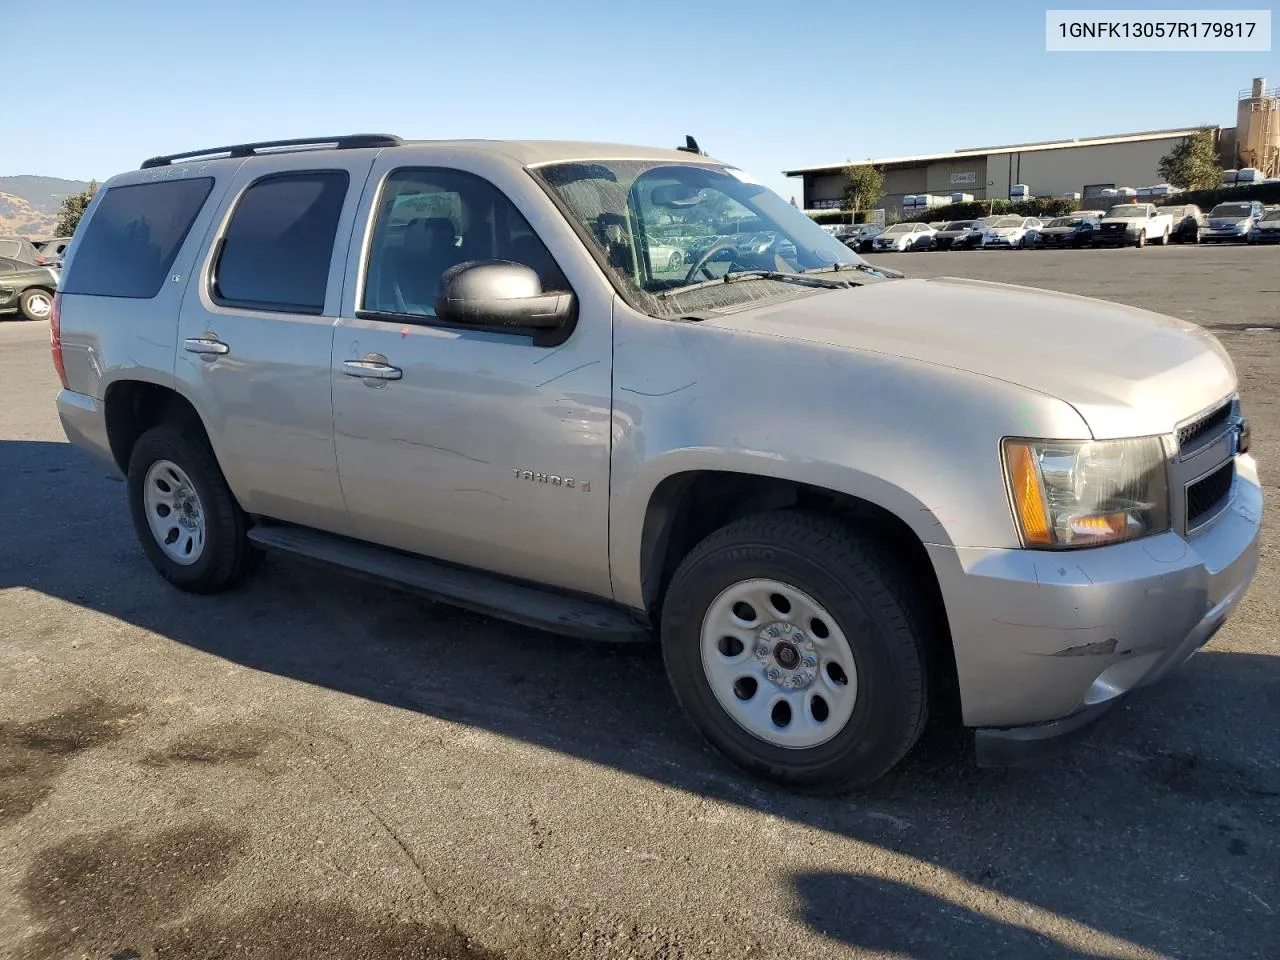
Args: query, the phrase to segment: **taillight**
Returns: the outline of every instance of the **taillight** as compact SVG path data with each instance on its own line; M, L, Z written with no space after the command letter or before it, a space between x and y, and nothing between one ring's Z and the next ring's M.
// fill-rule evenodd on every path
M60 333L59 319L61 294L55 292L50 315L51 349L54 366L64 389L70 389L65 369Z

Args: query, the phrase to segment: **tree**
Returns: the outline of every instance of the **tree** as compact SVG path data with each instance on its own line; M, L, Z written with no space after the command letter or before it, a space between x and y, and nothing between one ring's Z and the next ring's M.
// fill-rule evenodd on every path
M1211 189L1221 185L1222 170L1217 161L1217 151L1214 128L1205 126L1199 129L1195 134L1180 141L1158 162L1158 170L1164 181L1186 190Z
M871 207L883 197L883 178L880 172L870 165L852 165L845 168L844 173L847 181L844 191L844 204L846 208L855 212Z
M67 196L61 201L57 214L57 220L55 228L55 235L61 237L69 237L73 235L89 203L98 189L98 185L95 179L85 191Z

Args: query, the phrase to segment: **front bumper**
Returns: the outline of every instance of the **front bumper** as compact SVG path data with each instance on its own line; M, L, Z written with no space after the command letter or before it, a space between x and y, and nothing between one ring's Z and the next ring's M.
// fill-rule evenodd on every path
M989 744L1022 741L1040 745L1054 733L1085 723L1130 690L1154 682L1195 654L1227 619L1246 592L1258 566L1262 495L1253 458L1246 454L1236 456L1236 478L1227 510L1194 536L1186 539L1174 532L1107 547L1065 552L928 545L950 621L965 725L984 729L978 739ZM1037 731L1008 731L1042 724L1055 724Z
M65 434L72 445L88 453L108 469L110 475L117 478L123 477L111 451L103 403L95 398L63 388L57 395L56 402L57 411Z
M1248 238L1250 242L1257 243L1280 243L1280 230L1271 229L1267 230L1260 230L1252 232Z
M1238 242L1247 242L1249 232L1235 229L1217 229L1209 228L1204 231L1201 238L1202 242L1209 241Z

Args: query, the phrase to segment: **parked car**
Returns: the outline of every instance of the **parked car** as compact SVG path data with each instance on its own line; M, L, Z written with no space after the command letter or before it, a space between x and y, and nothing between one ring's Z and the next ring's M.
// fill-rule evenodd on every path
M1203 231L1202 242L1247 242L1251 228L1262 216L1264 212L1263 204L1259 201L1237 201L1217 204L1210 211L1207 218L1207 228Z
M1266 212L1251 228L1248 238L1249 244L1264 243L1273 243L1280 242L1280 207Z
M872 240L882 232L884 228L874 224L858 224L856 228L856 232L841 239L846 246L858 253L865 253L871 250Z
M19 236L0 236L0 257L24 262L30 264L37 264L39 253L37 249L28 238Z
M1198 206L1192 204L1157 206L1158 211L1170 216L1173 225L1169 240L1179 243L1199 243L1207 224L1207 219Z
M1042 248L1079 248L1092 246L1099 221L1094 217L1075 214L1052 219L1037 232L1036 246Z
M1160 213L1154 204L1146 203L1127 202L1113 206L1101 220L1094 241L1095 246L1130 245L1143 248L1149 241L1161 245L1167 244L1173 228L1173 219L1166 213Z
M47 240L39 246L36 258L36 263L42 265L61 266L65 250L72 238L68 237L60 237Z
M872 239L872 251L877 252L899 252L928 249L935 232L927 223L915 222L906 222L890 226Z
M991 227L994 217L976 219L967 234L960 235L952 242L951 249L963 250L981 248L984 239Z
M1033 245L1038 231L1043 225L1041 221L1035 218L1012 215L1005 215L992 220L982 240L982 249L1006 248L1011 249L1024 249Z
M27 320L36 321L49 319L59 279L57 271L51 267L0 256L0 316L16 314Z
M879 779L909 753L942 693L977 736L979 764L1003 763L1063 741L1138 689L1177 669L1233 615L1259 566L1263 497L1231 358L1204 326L1100 300L961 279L892 279L737 168L683 151L573 142L408 142L384 135L248 144L154 158L106 181L89 204L56 296L50 339L64 433L119 477L140 547L157 574L182 591L224 592L253 573L261 549L301 556L562 635L657 643L677 701L713 747L752 774L802 788L842 789ZM710 278L657 275L638 254L642 202L711 233L726 207L743 206L795 248L794 260L736 258ZM432 666L446 684L453 664L445 656Z
M648 245L648 253L650 262L655 270L676 271L685 263L685 254L684 250L671 241L660 238L649 238Z
M940 250L947 250L952 249L954 244L962 238L967 236L976 221L969 220L946 222L935 234L933 242L933 249Z

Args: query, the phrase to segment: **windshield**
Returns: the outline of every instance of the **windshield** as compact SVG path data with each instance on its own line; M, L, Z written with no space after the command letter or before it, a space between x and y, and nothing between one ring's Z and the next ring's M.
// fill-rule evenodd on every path
M1114 207L1105 215L1109 218L1146 218L1148 214L1147 207L1134 204L1127 204Z
M1220 217L1243 218L1249 217L1252 211L1251 206L1247 204L1235 203L1228 203L1215 206L1210 213L1210 217Z
M871 267L865 260L784 199L735 168L703 163L627 160L554 162L531 170L591 241L598 256L633 305L654 316L675 316L772 297L813 295L813 288L765 277L737 283L682 290L736 272L759 269L790 275L839 267ZM660 242L676 249L656 259L651 247ZM871 278L851 269L848 278L859 283Z
M1014 228L1022 226L1023 220L1018 217L1007 216L996 218L988 223L993 228Z
M884 233L887 235L897 235L906 234L912 232L915 225L910 223L903 223L889 227Z
M1047 226L1050 227L1070 227L1078 225L1084 222L1084 218L1080 217L1061 217L1050 221Z
M1280 208L1266 213L1261 219L1265 222L1271 222L1280 221Z
M945 231L956 231L969 229L974 224L970 221L957 221L949 223L944 227Z

